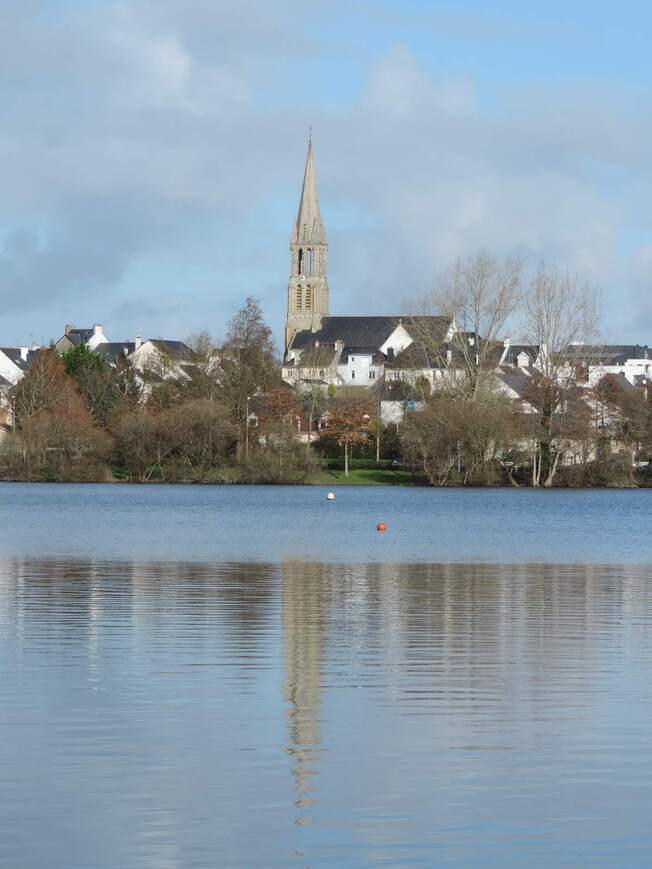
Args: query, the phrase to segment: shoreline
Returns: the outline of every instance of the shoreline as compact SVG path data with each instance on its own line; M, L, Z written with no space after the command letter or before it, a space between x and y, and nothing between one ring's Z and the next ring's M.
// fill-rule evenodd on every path
M522 485L515 486L502 484L488 485L452 485L438 486L421 481L388 481L352 479L309 480L305 481L242 481L178 480L149 480L145 481L113 478L102 480L54 480L34 479L30 480L10 479L0 479L0 485L78 485L84 486L93 485L109 486L130 485L143 487L154 486L185 487L189 486L242 488L247 487L294 487L298 488L311 487L372 487L447 490L565 491L603 491L652 489L652 483L632 483L631 485L595 486L556 485L535 487Z

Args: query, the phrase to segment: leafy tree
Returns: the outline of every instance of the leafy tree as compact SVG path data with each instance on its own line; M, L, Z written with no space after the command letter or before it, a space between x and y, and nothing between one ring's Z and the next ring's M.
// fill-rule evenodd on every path
M99 354L89 349L84 343L70 349L62 354L62 359L65 365L67 373L74 379L95 421L104 426L115 409L119 399L119 393L116 373Z
M349 459L352 446L368 443L373 426L373 408L369 401L360 401L350 398L342 401L331 407L328 411L323 438L333 438L344 449L345 476L349 476Z
M64 363L54 349L50 348L39 353L14 391L13 399L16 412L16 428L9 445L9 463L11 471L18 479L87 479L101 476L100 466L108 459L111 443L109 436L95 425L92 417L77 389L75 381L67 374Z

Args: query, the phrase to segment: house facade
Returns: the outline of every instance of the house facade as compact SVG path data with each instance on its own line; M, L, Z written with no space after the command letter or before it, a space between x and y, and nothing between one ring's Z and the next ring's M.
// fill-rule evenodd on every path
M71 325L65 325L64 334L55 344L55 348L58 352L62 353L77 346L84 345L91 350L95 350L100 345L104 343L108 343L108 338L105 336L102 324L96 324L91 327L79 329Z

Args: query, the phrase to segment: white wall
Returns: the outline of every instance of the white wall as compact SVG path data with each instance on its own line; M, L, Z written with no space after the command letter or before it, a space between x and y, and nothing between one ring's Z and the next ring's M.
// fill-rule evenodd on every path
M396 356L410 345L413 341L411 337L403 325L399 324L379 349L383 354L387 355L387 351L391 348L394 352L394 356Z
M609 374L613 375L624 374L628 381L633 384L637 383L637 378L644 377L652 381L652 360L648 359L627 359L623 365L601 365L589 366L589 385L593 386L599 382L603 377Z
M0 350L0 375L14 385L22 378L23 372Z
M341 381L346 385L363 386L372 386L376 384L382 370L382 366L372 364L373 355L367 354L358 354L354 352L349 357L346 364L339 364L337 368L337 372ZM373 372L374 376L370 377L370 372Z

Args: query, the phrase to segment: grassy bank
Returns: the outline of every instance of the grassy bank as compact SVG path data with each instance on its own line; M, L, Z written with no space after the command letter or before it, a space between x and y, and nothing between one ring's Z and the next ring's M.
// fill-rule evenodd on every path
M312 485L414 485L418 482L412 473L392 466L389 461L382 461L378 463L369 459L353 459L349 471L349 475L345 476L343 462L336 460L326 460L320 469L309 475L305 482Z

